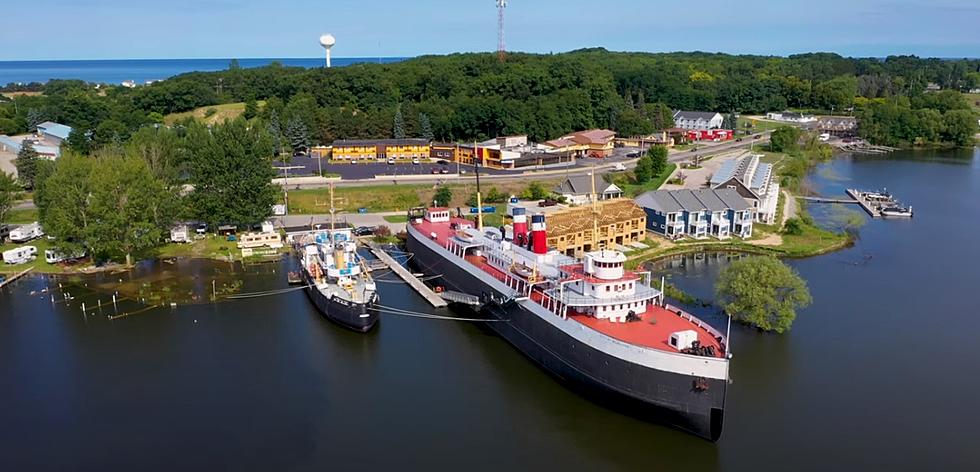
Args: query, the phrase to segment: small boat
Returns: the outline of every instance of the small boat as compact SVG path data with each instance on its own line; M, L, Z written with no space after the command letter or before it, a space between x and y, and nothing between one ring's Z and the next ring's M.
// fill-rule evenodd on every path
M891 206L893 207L886 207L881 209L881 215L888 217L896 217L909 218L913 217L912 207Z
M303 284L303 280L302 276L299 271L290 271L287 275L287 280L290 285L299 285Z

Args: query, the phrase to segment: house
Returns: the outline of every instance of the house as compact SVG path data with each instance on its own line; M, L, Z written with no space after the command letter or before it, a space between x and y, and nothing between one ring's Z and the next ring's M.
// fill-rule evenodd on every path
M817 121L816 116L787 111L781 112L770 112L766 114L767 119L778 121L796 123L809 123Z
M614 199L597 202L595 210L590 206L559 208L550 212L544 212L547 224L547 246L570 256L580 256L584 253L606 248L614 248L618 246L624 246L643 241L646 234L646 214L634 201L627 199ZM534 212L539 212L540 208L534 208Z
M346 161L377 160L392 159L401 160L430 158L430 144L428 140L422 139L381 139L377 140L337 140L332 143L332 159Z
M735 191L751 204L757 221L769 224L774 222L777 208L779 192L779 184L774 181L773 165L760 161L761 156L752 153L724 162L711 177L709 183L711 189L730 189Z
M577 132L543 143L551 150L555 152L572 154L578 157L590 156L593 157L605 157L612 153L615 143L616 132L606 129L594 129L590 130Z
M701 189L697 190L660 190L643 193L635 201L646 212L647 230L674 239L686 236L696 239L704 239L710 236L719 239L728 239L733 236L744 238L751 238L754 216L752 206L733 189Z
M593 179L591 175L582 175L566 178L561 184L554 189L554 192L564 197L568 203L576 205L583 205L592 202L593 184ZM623 197L623 190L612 183L608 183L600 176L595 178L594 189L598 200L606 200Z
M816 125L816 130L822 134L827 134L838 137L851 137L856 136L858 129L857 119L855 117L841 116L826 116L818 118Z
M63 141L67 140L73 129L69 126L47 121L38 125L36 135L45 141L49 146L58 147Z
M720 113L714 112L709 112L687 111L675 110L673 116L675 126L687 130L698 130L717 129L722 127L724 118Z

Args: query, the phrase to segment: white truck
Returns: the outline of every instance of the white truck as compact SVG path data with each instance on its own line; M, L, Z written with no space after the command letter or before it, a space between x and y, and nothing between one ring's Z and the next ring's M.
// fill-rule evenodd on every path
M17 243L27 242L45 235L38 222L33 223L28 225L24 225L14 229L10 233L9 237L12 242Z
M4 263L13 265L25 263L35 259L38 251L35 246L23 246L2 252L2 256Z

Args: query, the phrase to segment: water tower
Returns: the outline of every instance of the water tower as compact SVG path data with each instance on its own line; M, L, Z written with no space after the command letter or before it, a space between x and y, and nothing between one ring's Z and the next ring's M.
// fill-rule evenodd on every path
M319 40L321 45L326 51L326 61L325 65L327 68L331 67L331 49L336 44L336 40L332 34L323 34Z

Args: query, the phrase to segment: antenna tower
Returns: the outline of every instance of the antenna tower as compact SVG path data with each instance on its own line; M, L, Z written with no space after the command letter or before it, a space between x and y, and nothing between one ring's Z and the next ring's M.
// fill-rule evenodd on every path
M506 56L506 49L504 37L504 12L508 4L508 0L496 0L496 4L498 11L498 46L497 53L499 62L504 63Z

